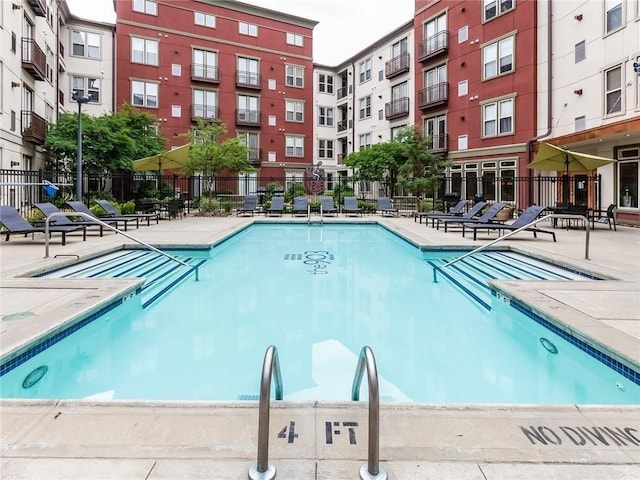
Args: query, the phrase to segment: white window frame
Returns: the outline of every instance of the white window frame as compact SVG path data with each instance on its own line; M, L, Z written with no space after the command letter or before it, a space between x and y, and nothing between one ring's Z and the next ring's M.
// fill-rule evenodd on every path
M624 98L624 89L622 88L624 84L624 72L621 64L619 64L603 70L603 83L604 93L603 97L604 103L604 116L614 116L623 112ZM619 85L612 85L612 80L613 80L609 74L617 70L619 73ZM609 97L616 94L618 92L617 98L612 106L610 107ZM613 107L617 107L614 111Z
M468 80L463 80L458 83L458 96L466 96L468 93Z
M193 72L196 77L205 79L216 80L218 79L218 74L217 70L218 66L218 52L198 48L194 48L192 52L193 64Z
M304 136L296 135L285 135L285 157L295 157L299 158L304 157Z
M333 127L335 123L334 121L335 115L334 108L325 106L318 106L318 126L326 126Z
M238 118L242 117L244 121L253 123L257 123L259 119L260 113L259 107L260 107L259 97L251 95L242 94L238 94L237 98Z
M244 35L255 37L259 36L258 35L258 26L247 22L243 22L239 21L238 24L238 30L239 34Z
M371 97L370 95L359 99L359 119L371 118Z
M490 138L508 135L512 135L515 131L515 97L509 97L493 101L486 102L482 104L482 138ZM509 124L511 128L503 130L503 124L502 120L510 119ZM493 123L495 128L494 132L489 132L489 125Z
M159 42L154 39L148 39L141 37L131 36L131 62L133 63L151 65L157 66L159 61ZM140 57L136 58L136 52L137 52ZM155 58L152 56L155 55Z
M491 20L511 11L516 8L515 7L516 0L483 0L483 21L485 22ZM495 10L492 15L488 15L492 8L492 4ZM500 11L498 11L498 6L500 7Z
M285 66L285 84L288 86L298 88L304 88L304 67L297 65L289 65L289 64Z
M304 101L298 100L285 100L285 120L288 122L293 122L302 123L304 120Z
M286 43L290 45L299 46L297 47L302 47L304 43L303 36L304 35L288 32L286 32Z
M194 11L194 24L210 28L216 28L216 19L215 15L204 12Z
M482 71L483 79L485 80L509 74L515 71L515 35L509 35L487 44L482 47L483 66ZM502 62L510 57L510 69L501 72ZM495 72L488 74L487 69L490 64L495 64Z
M333 159L335 151L334 146L334 140L330 139L318 139L318 159Z
M604 26L605 36L620 29L624 26L624 2L621 0L605 0L604 5ZM611 20L616 20L616 25L610 25Z
M361 84L371 80L372 76L372 60L373 59L369 58L359 63L358 72L359 70L359 83Z
M363 150L367 148L370 148L372 143L372 135L369 131L368 133L360 134L358 138L359 138L359 150Z
M218 94L216 90L198 89L193 89L192 96L193 116L196 118L210 119L217 118Z
M97 33L84 30L72 29L71 32L71 56L93 59L97 60L101 59L101 35ZM75 45L82 45L82 54L76 53ZM92 49L96 50L98 51L92 54ZM77 41L81 39L81 43Z
M147 14L152 15L157 15L158 9L157 0L133 0L133 8L132 6L133 11Z
M159 92L159 84L155 82L151 82L142 80L131 80L131 105L149 108L158 108ZM142 95L142 103L136 101L135 94ZM155 97L155 103L148 100Z
M241 84L259 86L260 84L260 63L258 59L242 56L238 56L237 61L238 79Z
M101 104L101 79L96 77L90 77L79 75L71 75L71 91L76 93L79 96L88 95L90 98L89 103Z
M318 77L318 90L320 93L333 94L334 92L334 79L333 75L320 73Z

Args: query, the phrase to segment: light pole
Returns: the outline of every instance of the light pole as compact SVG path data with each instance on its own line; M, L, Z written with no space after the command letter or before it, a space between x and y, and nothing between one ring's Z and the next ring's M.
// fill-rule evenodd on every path
M76 200L80 202L82 201L82 118L81 109L83 103L88 103L91 97L87 95L79 95L75 90L72 94L72 99L78 103L78 117L77 140L77 175L76 196Z

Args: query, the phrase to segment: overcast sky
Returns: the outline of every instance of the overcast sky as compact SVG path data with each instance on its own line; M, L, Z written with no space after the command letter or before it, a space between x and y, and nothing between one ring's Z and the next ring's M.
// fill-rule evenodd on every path
M333 66L345 60L413 18L414 8L414 0L243 0L243 2L302 17L320 22L314 29L314 62ZM113 0L66 0L73 13L84 18L114 22Z

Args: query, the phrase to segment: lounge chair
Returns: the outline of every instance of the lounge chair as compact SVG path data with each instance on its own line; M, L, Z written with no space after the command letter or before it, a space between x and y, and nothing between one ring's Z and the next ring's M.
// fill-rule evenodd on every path
M61 226L75 226L79 225L87 227L88 226L99 228L99 236L103 237L104 226L96 222L82 218L77 221L72 220L66 216L56 216L50 221L50 225ZM62 211L50 202L45 202L41 203L35 203L31 205L41 212L46 218L55 213L59 213ZM109 224L117 228L117 222L109 222L108 219L104 219L105 223Z
M493 222L496 216L500 210L507 206L505 203L497 202L492 204L486 212L480 216L476 218L466 219L462 217L453 217L446 219L439 219L444 225L446 233L448 225L461 225L471 223L481 223L485 224Z
M308 200L306 196L300 196L293 199L293 204L291 212L292 216L297 215L309 215L309 209Z
M156 221L157 225L159 222L159 215L157 212L151 213L122 214L116 209L112 203L107 200L101 200L96 200L96 202L104 211L108 217L121 217L130 218L147 219L147 226L150 226L150 222L152 219Z
M392 200L388 197L379 197L377 200L377 208L381 213L382 216L398 216L398 209L393 207Z
M238 208L236 212L236 216L245 215L251 214L252 218L257 208L258 199L257 195L248 195L244 197L242 206Z
M337 215L338 211L335 206L332 197L321 197L320 202L320 207L321 215Z
M428 218L433 215L449 215L460 216L464 213L464 209L469 201L465 199L459 201L452 207L451 207L447 213L439 212L440 213L430 212L416 212L414 215L414 221L419 218L419 223L422 223L422 217L427 217Z
M348 197L344 197L343 213L346 217L346 215L358 215L362 216L362 212L358 205L357 197L353 196Z
M486 205L486 202L480 201L475 203L472 208L465 213L461 215L441 214L429 214L425 222L425 225L428 225L428 221L431 220L432 227L439 229L440 221L445 220L452 218L463 218L471 220L471 219L475 218Z
M7 206L0 206L0 222L5 230L6 240L7 242L11 234L24 234L25 236L30 233L45 233L45 227L34 227L21 216L13 207ZM83 235L83 241L86 241L86 226L63 226L49 225L49 233L62 233L62 245L66 245L66 234L71 232L82 231Z
M104 221L104 220L96 216L83 202L77 201L69 201L65 203L76 212L86 214L98 219ZM107 222L116 222L116 227L120 223L122 223L124 227L124 231L127 231L127 227L129 222L135 222L137 229L139 226L139 219L135 217L126 217L120 216L118 217L110 217L106 218Z
M509 224L491 223L463 223L462 226L463 227L462 234L465 235L465 228L469 228L473 229L473 239L477 240L477 232L479 229L498 230L498 236L502 235L502 231L513 231L526 226L533 222L547 207L534 205L524 210L513 223ZM525 230L533 232L535 238L537 238L537 233L546 233L552 235L554 243L556 240L555 232L540 229L535 225Z
M270 205L265 211L265 216L274 215L278 215L282 216L284 209L284 196L273 196L270 201Z

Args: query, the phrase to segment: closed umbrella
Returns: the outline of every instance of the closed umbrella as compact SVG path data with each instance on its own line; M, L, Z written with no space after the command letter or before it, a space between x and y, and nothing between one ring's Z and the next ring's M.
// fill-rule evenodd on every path
M158 171L182 168L186 166L190 149L190 144L187 144L180 147L134 161L133 166L133 171Z

